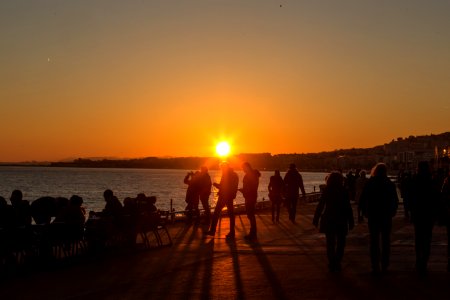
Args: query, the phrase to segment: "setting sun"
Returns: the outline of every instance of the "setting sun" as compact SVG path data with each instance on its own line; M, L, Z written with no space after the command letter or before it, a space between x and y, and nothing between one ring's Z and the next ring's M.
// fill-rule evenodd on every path
M218 143L216 147L216 152L219 156L223 157L228 155L230 152L230 146L228 142L224 141L223 141L219 143Z

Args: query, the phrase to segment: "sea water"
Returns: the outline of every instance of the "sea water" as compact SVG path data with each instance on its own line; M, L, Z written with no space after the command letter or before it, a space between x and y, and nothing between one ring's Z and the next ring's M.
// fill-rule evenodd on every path
M73 168L33 167L23 166L18 167L2 166L0 170L0 193L8 202L12 191L18 189L22 191L25 200L33 201L43 196L62 197L68 198L72 195L80 195L83 199L83 205L87 211L101 211L105 204L103 197L104 189L111 189L121 202L125 197L135 197L139 193L144 193L148 196L153 195L157 197L157 207L162 210L169 210L171 201L175 210L183 210L186 205L184 200L187 187L182 181L189 170L159 169L121 169L99 168ZM314 172L301 172L307 193L319 190L319 185L324 183L326 173ZM258 199L259 202L264 198L268 201L268 192L267 188L272 171L261 171ZM210 175L213 182L219 182L221 175L220 170L210 170ZM213 188L209 203L214 206L217 199L217 190ZM244 202L242 194L238 193L236 200L238 204ZM242 179L244 175L242 171L238 171L240 182L238 187L242 187ZM286 173L281 172L282 177Z

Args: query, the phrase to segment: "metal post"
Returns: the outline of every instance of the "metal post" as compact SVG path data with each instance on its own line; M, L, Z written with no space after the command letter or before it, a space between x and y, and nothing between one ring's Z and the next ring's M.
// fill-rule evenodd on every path
M171 222L175 221L174 220L173 207L173 199L170 199L170 210Z

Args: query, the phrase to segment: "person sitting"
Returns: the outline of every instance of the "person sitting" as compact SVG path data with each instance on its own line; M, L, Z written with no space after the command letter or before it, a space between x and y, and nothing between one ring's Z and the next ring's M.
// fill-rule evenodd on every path
M48 196L44 196L46 197L41 197L35 200L31 203L31 210L32 218L34 219L35 223L39 225L44 224L50 224L52 216L55 216L56 206L55 199L56 198Z
M105 207L102 212L101 215L103 217L111 217L117 220L121 218L123 214L123 207L118 198L114 195L112 190L108 189L106 190L105 190L103 195L106 203Z
M14 217L14 212L12 206L8 205L6 200L4 197L0 196L0 228L5 229L11 228L14 224L14 220L13 215Z
M14 219L15 227L23 227L30 226L31 224L31 210L29 202L27 200L23 200L23 195L21 191L19 190L14 190L11 195L10 199L14 212Z

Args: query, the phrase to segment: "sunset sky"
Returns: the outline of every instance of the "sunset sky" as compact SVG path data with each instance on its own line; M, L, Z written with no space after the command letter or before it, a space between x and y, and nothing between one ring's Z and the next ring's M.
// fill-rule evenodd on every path
M411 135L437 134L450 130L450 1L347 1L257 0L65 1L17 1L0 1L0 161L54 161L68 158L87 157L212 156L217 142L223 139L229 140L235 153L294 153L326 151L343 148L370 147Z

